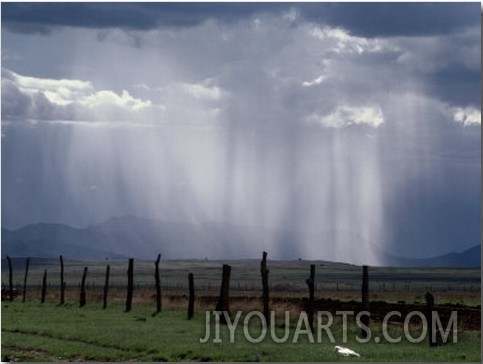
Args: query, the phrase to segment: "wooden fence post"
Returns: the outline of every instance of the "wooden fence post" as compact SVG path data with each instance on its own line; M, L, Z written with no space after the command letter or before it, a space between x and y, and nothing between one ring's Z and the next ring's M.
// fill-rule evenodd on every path
M193 317L194 313L194 302L195 298L194 285L194 280L193 273L189 273L188 275L189 291L188 313L188 318L189 320Z
M227 315L230 315L229 310L229 285L231 269L231 266L223 263L222 282L220 292L219 300L216 306L216 311L227 312ZM220 318L220 323L227 324L226 319L223 313Z
M27 280L28 273L29 269L29 266L30 258L27 258L26 261L26 265L24 278L23 289L23 293L22 302L25 302L26 298Z
M266 260L267 256L267 252L263 251L260 272L261 270L262 288L263 311L267 326L269 326L270 322L269 301L269 290L268 279L269 271L267 268L267 262Z
M160 278L159 263L161 258L161 254L158 254L157 258L155 262L155 276L156 296L156 314L160 313L162 308L161 301L161 291Z
M13 281L12 264L11 259L7 254L6 258L8 263L9 275L9 301L12 302L14 297L13 286Z
M311 264L310 267L310 275L308 279L306 279L306 282L308 286L309 290L309 298L307 308L307 313L309 325L312 331L313 329L314 308L314 304L315 276L315 271L316 267L315 264Z
M103 309L106 309L107 305L107 297L109 285L109 280L110 268L109 263L106 268L105 279L105 281L103 293Z
M65 291L64 272L64 267L63 256L61 255L59 256L60 264L60 305L63 305L65 302Z
M363 265L363 269L362 290L362 311L369 311L369 286L368 267L367 265ZM361 318L361 323L368 327L369 325L369 316L367 315L362 315ZM361 328L361 334L362 338L366 338L367 336L367 332Z
M430 347L437 345L436 334L433 341L433 334L434 330L432 317L432 313L434 309L434 299L433 295L429 292L427 292L425 296L426 301L427 305L427 311L426 318L428 326L428 330L429 342Z
M86 305L86 295L85 284L88 268L86 267L84 267L80 289L80 307L82 307Z
M41 299L41 303L44 303L45 301L46 290L47 282L47 269L45 269L44 272L42 282Z
M129 258L128 269L127 273L128 277L127 295L126 302L125 312L129 312L130 311L132 307L133 287L133 258Z

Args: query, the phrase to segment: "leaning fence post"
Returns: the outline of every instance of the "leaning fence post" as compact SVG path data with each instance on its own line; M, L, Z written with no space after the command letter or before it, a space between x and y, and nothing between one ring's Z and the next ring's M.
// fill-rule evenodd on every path
M12 264L11 259L7 254L6 258L8 263L9 275L9 301L13 301L13 293L14 295L13 288L13 281Z
M308 279L306 279L306 282L308 286L309 290L309 298L307 308L307 312L309 325L312 331L313 329L314 307L314 301L315 279L315 271L316 267L315 264L311 264L310 267L310 275Z
M23 289L23 295L22 302L25 302L26 298L27 280L28 273L29 269L29 266L30 258L27 258L26 261L26 265L24 278Z
M156 296L156 314L161 312L162 305L161 304L161 293L160 278L159 263L161 258L161 254L158 254L157 258L155 262L155 276Z
M266 260L267 256L267 252L263 251L260 272L261 270L262 288L263 311L263 314L265 318L267 326L270 324L269 299L269 290L268 279L269 271L267 268L267 262Z
M61 255L59 256L60 264L60 305L63 305L65 302L65 291L64 272L64 267L63 256Z
M194 302L195 298L194 287L194 280L193 273L189 273L188 275L189 291L188 313L188 319L190 319L193 317L194 313Z
M128 269L127 273L128 277L127 295L126 302L125 312L129 312L130 311L132 306L133 286L133 258L129 258Z
M226 312L229 317L229 285L231 269L231 266L223 263L222 282L220 292L219 300L216 307L216 311ZM220 320L221 323L226 324L225 314L222 313Z
M41 303L44 303L45 301L46 290L47 282L47 269L45 269L44 272L42 282L41 299Z
M367 265L363 265L363 269L362 290L362 311L369 311L369 286L368 267ZM361 323L366 326L368 327L369 325L369 316L367 315L362 315L361 318ZM363 329L361 327L361 334L362 338L366 338L368 333Z
M110 268L109 263L106 268L105 279L105 281L103 293L103 309L106 309L107 305L107 297L109 285L109 278Z
M436 338L436 334L434 330L432 317L432 313L434 309L434 299L433 295L429 292L427 292L425 296L426 301L427 305L427 313L426 317L428 326L429 345L432 346L436 346L437 344Z

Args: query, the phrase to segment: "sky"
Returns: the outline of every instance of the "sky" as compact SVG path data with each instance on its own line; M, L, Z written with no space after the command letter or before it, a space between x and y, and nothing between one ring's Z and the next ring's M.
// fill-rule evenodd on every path
M13 229L32 223L47 222L82 227L116 216L130 215L198 225L218 223L301 232L326 239L305 239L293 243L310 257L347 260L356 253L378 263L381 258L369 251L375 246L395 255L423 257L464 250L480 242L481 107L480 100L481 44L481 3L449 3L1 3L2 76L1 115L2 226Z

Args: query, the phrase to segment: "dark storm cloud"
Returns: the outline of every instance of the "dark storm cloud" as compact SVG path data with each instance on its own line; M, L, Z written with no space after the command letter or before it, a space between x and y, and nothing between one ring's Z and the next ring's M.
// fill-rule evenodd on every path
M9 30L17 32L47 34L56 26L65 26L95 28L120 28L143 31L160 27L182 27L198 25L210 18L222 22L230 22L252 16L258 13L282 13L294 9L302 18L312 22L344 27L353 34L367 37L404 35L439 34L448 33L460 28L479 25L480 19L480 8L479 3L314 3L3 3L2 8L2 22Z
M123 28L133 30L149 30L161 26L168 26L183 27L196 25L210 18L228 21L249 16L259 10L273 7L268 5L241 3L222 3L218 4L200 3L57 3L53 4L45 3L7 3L2 5L2 23L11 30L17 32L46 34L50 32L50 28L56 26L65 26L95 28Z
M423 76L428 78L426 85L428 93L433 94L443 101L458 105L472 105L478 108L480 107L480 71L454 67L455 68L448 68L433 75Z
M320 8L316 3L305 4L303 9L306 16L309 20L326 22L333 26L341 26L351 31L351 33L367 37L407 35L411 36L422 35L443 34L451 32L457 29L480 25L480 3L397 3L327 3Z

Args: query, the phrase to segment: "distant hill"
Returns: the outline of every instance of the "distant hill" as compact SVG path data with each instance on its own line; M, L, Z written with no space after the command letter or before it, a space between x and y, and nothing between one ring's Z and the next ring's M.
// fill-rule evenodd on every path
M259 250L260 246L258 242L267 240L273 233L265 229L251 229L225 224L210 224L196 225L167 222L130 216L111 218L104 222L80 229L60 224L32 224L16 230L8 230L2 227L2 255L48 257L55 257L61 254L74 258L85 259L97 259L127 257L133 257L149 259L161 252L166 259L175 258L191 258L195 257L206 258L250 258L243 252ZM288 233L279 239L282 247L284 242L291 243L298 240ZM286 258L292 257L293 250L288 245L286 249L281 250L287 253Z
M61 254L81 259L100 258L108 257L115 258L123 258L126 256L114 252L105 250L98 234L92 232L87 229L78 229L59 224L32 224L17 230L8 230L2 227L1 235L2 239L2 258L7 255L14 256L29 256L43 258L48 258L55 257Z
M399 257L386 254L384 258L386 265L390 266L409 267L481 267L481 245L479 244L459 253L455 252L424 259L408 258Z
M325 234L305 234L297 232L222 224L205 224L197 225L167 222L130 216L112 218L101 223L84 228L75 228L60 224L31 224L16 230L9 230L2 227L2 256L23 257L27 256L43 258L58 257L59 253L74 259L122 259L129 257L144 259L153 259L160 251L165 259L185 259L192 258L229 259L252 258L264 249L269 251L275 247L278 251L271 254L272 259L296 259L302 255L298 248L301 242L313 242L334 241L332 231ZM460 253L451 253L427 259L402 258L385 253L375 247L387 266L442 267L480 267L480 244ZM346 232L347 242L361 239L357 235ZM336 261L336 257L328 255L323 260ZM362 264L354 260L346 263ZM362 252L358 251L356 257L360 257Z

